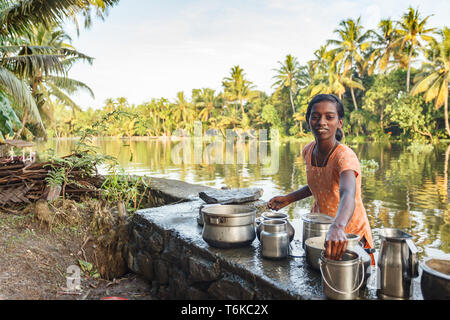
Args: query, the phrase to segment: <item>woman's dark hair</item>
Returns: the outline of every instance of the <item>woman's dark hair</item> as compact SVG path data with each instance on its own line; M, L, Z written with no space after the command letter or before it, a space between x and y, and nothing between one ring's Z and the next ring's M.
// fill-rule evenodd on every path
M323 101L335 102L339 120L344 118L344 107L342 101L336 96L332 94L319 94L315 96L314 96L312 100L309 102L307 109L306 116L306 120L309 126L309 121L311 114L312 109L314 105ZM341 141L343 137L343 133L341 129L338 128L335 136L338 141Z

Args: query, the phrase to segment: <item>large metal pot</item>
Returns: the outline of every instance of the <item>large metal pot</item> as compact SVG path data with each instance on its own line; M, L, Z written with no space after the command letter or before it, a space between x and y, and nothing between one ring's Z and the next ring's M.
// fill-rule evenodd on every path
M429 300L450 300L450 260L428 258L427 260L421 263L422 271L423 269L421 280L421 288L424 299Z
M197 218L197 223L201 226L203 226L204 222L203 221L203 209L208 207L222 205L220 204L202 204L199 209L199 216Z
M315 213L310 213L302 216L303 224L303 239L302 244L305 250L305 241L309 238L313 237L326 236L327 233L334 219L334 218L325 214Z
M245 205L219 205L215 206L210 206L202 209L204 226L203 226L202 237L209 245L220 248L230 248L250 245L256 237L255 226L256 209Z

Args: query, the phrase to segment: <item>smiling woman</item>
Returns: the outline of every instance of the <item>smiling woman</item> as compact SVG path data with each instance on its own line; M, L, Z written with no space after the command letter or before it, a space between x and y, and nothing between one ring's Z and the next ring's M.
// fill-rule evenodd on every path
M321 94L314 97L309 104L306 115L306 119L316 140L306 145L303 151L303 157L305 161L308 184L302 188L285 196L279 196L272 198L269 202L269 206L276 211L294 202L313 195L314 203L311 212L326 214L335 218L325 238L326 257L340 261L347 247L346 233L351 233L359 235L366 247L373 248L373 243L371 231L366 212L361 199L361 171L359 161L354 151L339 142L343 136L342 130L344 111L343 103L335 95Z

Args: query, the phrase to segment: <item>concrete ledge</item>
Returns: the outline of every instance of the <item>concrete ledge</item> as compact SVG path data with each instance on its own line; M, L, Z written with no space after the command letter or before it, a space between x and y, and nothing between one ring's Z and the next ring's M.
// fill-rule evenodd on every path
M130 242L128 248L128 267L134 272L143 276L152 283L153 294L162 299L287 299L324 299L320 283L320 275L306 267L304 258L290 258L280 261L273 261L261 258L259 242L256 238L250 247L231 249L220 249L209 246L201 237L202 229L196 222L200 206L205 203L201 200L195 200L161 207L141 210L134 215L130 224Z
M199 209L205 202L198 197L198 192L212 188L195 185L173 180L150 178L151 187L150 191L153 201L161 206L137 211L128 223L129 242L123 252L130 270L142 276L152 284L152 295L160 299L228 299L237 300L290 299L294 300L313 299L324 299L320 274L308 266L302 250L284 260L276 261L264 259L261 255L259 242L256 238L250 246L232 249L220 249L209 246L202 238L202 227L197 224ZM296 231L294 241L295 247L300 248L302 235L300 220L293 220L292 224ZM377 299L376 292L366 288L360 291L360 299ZM422 299L420 291L420 278L415 278L412 299ZM245 203L254 206L258 209L257 215L264 211L265 202L261 200Z

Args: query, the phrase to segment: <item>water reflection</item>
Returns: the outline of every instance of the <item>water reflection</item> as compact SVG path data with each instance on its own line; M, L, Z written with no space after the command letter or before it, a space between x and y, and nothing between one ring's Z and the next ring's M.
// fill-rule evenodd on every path
M450 146L437 145L431 152L410 152L405 145L392 143L384 144L367 144L350 145L361 160L375 160L380 166L375 172L363 172L363 200L373 229L388 227L400 228L411 234L417 246L423 249L422 256L439 255L448 257L450 252L450 223L448 165L450 153ZM234 149L231 155L224 148L226 143L213 144L203 141L195 150L193 142L186 145L190 152L175 156L176 148L180 148L180 142L165 140L145 140L139 141L110 138L98 140L95 143L103 153L117 157L120 164L128 173L183 180L187 182L206 185L218 188L225 186L233 188L260 187L264 189L263 199L268 200L275 195L289 193L306 184L306 175L301 152L306 143L296 142L283 142L278 145L278 169L275 174L267 175L261 170L268 167L260 156L254 157L255 147L248 142ZM73 140L52 140L37 146L38 157L45 160L48 148L53 148L58 155L68 155L73 144ZM292 219L297 219L311 207L312 199L304 199L284 209ZM204 155L197 165L187 160L197 153ZM223 151L223 164L218 161L216 155ZM232 164L227 164L226 157L235 159ZM269 157L273 150L269 145L267 152Z

